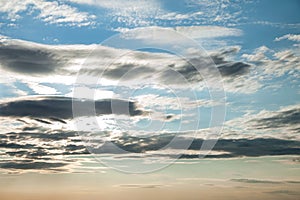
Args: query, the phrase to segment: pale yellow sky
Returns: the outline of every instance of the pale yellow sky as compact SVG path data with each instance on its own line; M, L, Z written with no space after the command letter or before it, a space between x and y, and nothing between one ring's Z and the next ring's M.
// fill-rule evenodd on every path
M127 174L110 169L101 166L93 172L83 172L44 174L34 172L18 174L1 174L0 189L0 200L9 200L16 199L20 200L51 199L94 199L117 200L121 199L136 200L160 199L169 200L196 200L203 199L207 200L228 199L260 199L267 200L298 199L300 195L300 167L299 162L295 161L296 156L282 157L276 157L243 158L229 159L209 159L189 161L182 160L162 170L147 174Z

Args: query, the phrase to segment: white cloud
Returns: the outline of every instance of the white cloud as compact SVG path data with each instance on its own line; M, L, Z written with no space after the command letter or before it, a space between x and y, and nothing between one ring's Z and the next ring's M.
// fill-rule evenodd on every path
M300 59L296 52L292 50L289 50L275 51L263 46L255 50L253 54L243 54L242 57L247 59L249 62L253 62L257 64L258 67L256 69L259 74L258 74L261 78L274 77L274 76L279 77L285 74L286 73L292 73L292 76L298 74L292 72L298 71L299 73L300 69Z
M25 0L21 1L17 0L13 0L9 1L0 1L0 12L7 13L8 17L11 21L15 21L20 18L21 18L20 13L26 11L30 13L35 10L37 10L41 13L36 17L46 22L52 24L66 25L73 26L86 26L94 24L95 16L85 12L81 12L76 8L62 3L57 1L33 0Z
M85 4L94 6L105 9L109 12L105 13L111 18L109 19L128 26L149 25L154 17L163 10L159 1L155 0L148 1L146 0L103 0L67 0L73 2L80 4Z
M165 44L172 44L183 43L182 39L186 40L181 36L184 36L193 39L198 41L196 42L204 43L208 40L210 41L219 38L233 36L240 36L244 33L240 30L235 28L230 28L218 26L188 26L166 27L162 27L153 26L149 27L145 27L132 29L119 28L115 30L121 32L123 38L128 39L142 40L146 43Z
M293 59L293 58L297 60L297 59L294 54L291 50L283 50L285 51L276 52L274 55L275 57L281 61L293 61L291 60L289 59Z
M74 88L72 88L72 92L69 93L64 96L70 97L81 98L85 98L90 95L85 95L88 94L94 94L94 96L93 100L106 99L116 98L119 96L112 91L107 90L95 89L87 87L77 87L76 90L76 96L74 96Z
M200 18L200 20L207 24L217 23L234 25L245 18L241 17L242 10L241 7L241 2L237 1L238 2L234 2L226 0L185 0L187 7L189 7L202 12L206 14L203 16L199 16L198 18L198 22Z
M242 57L247 59L248 61L255 62L262 62L268 60L267 56L264 54L268 52L272 52L274 51L265 46L262 46L260 47L256 49L255 49L253 54L243 54Z
M258 77L252 76L250 73L249 75L232 78L224 79L224 90L228 93L236 94L239 93L248 94L252 94L258 91L263 85L257 78Z
M160 5L159 1L153 0L149 1L145 0L125 0L127 1L119 0L113 0L115 1L107 0L68 0L68 1L80 4L85 4L92 5L108 9L120 10L124 10L124 12L137 12L146 11L147 8L150 8L150 10L160 7Z
M145 39L150 38L151 34L152 34L151 31L160 30L168 30L175 31L188 37L195 39L215 38L218 37L237 36L241 36L243 33L240 29L223 27L219 26L188 26L166 27L159 27L154 26L150 27L145 27L132 29L120 28L115 30L118 31L122 33L126 33L128 31L132 31L134 35L127 35L138 39L143 38L141 39ZM168 35L162 35L163 39L168 39ZM176 38L170 38L170 40L176 40Z
M274 42L275 41L279 41L284 40L286 39L291 41L300 42L300 34L297 35L293 34L286 34L286 35L279 37L275 38Z
M300 23L279 23L267 21L254 21L256 22L252 22L249 24L260 25L271 26L273 27L287 29L299 29L300 27ZM245 23L248 24L250 23Z
M156 16L157 19L164 20L183 20L195 18L201 16L205 14L201 11L197 11L199 12L190 13L186 13L184 14L175 12L171 12L161 15Z
M190 9L188 13L184 10L181 12L167 10L164 1L158 0L125 0L127 1L117 0L114 1L110 0L66 0L74 3L90 5L107 10L106 15L102 17L115 22L113 26L121 28L125 26L137 27L172 24L170 25L190 24L196 25L203 24L211 24L215 23L232 25L241 19L240 14L242 13L238 2L233 2L214 0L196 1L174 2L174 5L182 7L183 5Z
M184 110L193 109L201 107L213 107L218 105L222 105L223 102L209 99L191 99L187 97L180 96L176 96L176 94L174 91L174 97L163 96L155 94L140 95L133 98L140 104L146 107L155 107L155 109L163 110L167 109L178 110Z
M218 37L236 36L240 36L242 35L242 31L238 29L234 28L230 28L218 26L187 26L189 27L183 26L178 26L180 27L176 27L175 30L176 31L189 37L195 39L215 38Z
M42 94L46 95L50 95L59 94L59 92L54 88L47 86L37 83L33 82L28 82L26 83L28 87L32 89L35 93L42 95Z

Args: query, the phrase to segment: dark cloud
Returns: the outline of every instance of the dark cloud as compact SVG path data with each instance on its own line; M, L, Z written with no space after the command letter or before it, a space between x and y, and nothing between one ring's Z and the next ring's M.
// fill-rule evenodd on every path
M28 75L47 75L56 74L69 75L73 73L64 68L70 62L74 59L80 58L84 58L88 56L94 47L87 45L73 45L73 47L70 45L46 45L20 40L9 39L5 39L0 42L0 66L6 70ZM102 48L104 49L100 49L102 55L106 57L111 57L112 51L107 48Z
M255 139L235 139L237 140L232 139L228 140L222 139L218 141L213 150L230 152L232 157L249 156L254 157L258 156L279 155L298 155L300 152L300 142L293 140L287 140L267 138L259 138ZM195 143L191 145L191 149L197 149L201 146L195 140Z
M295 184L300 184L300 181L286 181L286 183Z
M147 74L153 73L156 71L150 67L144 66L140 66L133 64L128 64L122 65L124 64L118 64L117 67L110 69L112 68L108 68L103 74L104 77L112 78L113 79L117 79L117 80L121 78L127 80Z
M36 132L35 130L39 130L39 128L33 129L34 130L30 129L32 128L26 127L20 132L12 132L6 133L4 138L6 138L10 139L12 135L13 136L17 136L14 138L16 138L20 141L28 140L37 138L43 141L51 140L52 141L63 140L68 139L72 137L76 137L77 135L77 133L73 131L62 131L64 130L58 131L40 131ZM26 131L23 130L25 129Z
M202 77L196 68L192 65L188 63L176 71L179 72L182 76L183 74L184 78L190 81L202 81L203 79Z
M86 59L85 64L86 68L79 71L86 75L97 76L101 73L105 78L117 80L122 77L126 80L149 78L154 74L163 72L159 78L162 81L171 84L182 84L183 81L179 79L177 83L173 75L168 72L169 67L176 71L184 77L187 81L198 82L203 80L199 73L191 64L192 63L201 68L208 68L207 63L208 57L194 56L196 57L188 58L186 62L179 61L177 57L167 54L163 54L140 52L135 52L129 56L126 64L122 63L115 63L115 58L123 52L122 50L101 46L95 49L96 46L82 45L73 45L73 49L71 45L63 45L57 46L45 45L10 39L6 39L6 42L0 43L0 66L6 70L29 75L47 75L56 74L69 76L76 75L77 71L70 68L70 66L79 64L74 62L74 59ZM228 49L220 50L210 56L217 66L223 76L234 76L244 74L248 72L249 65L242 62L228 62L226 58L230 55L235 53L239 50L236 46ZM104 66L111 62L113 64L104 70ZM160 60L167 65L160 64ZM94 48L93 54L90 54ZM148 63L143 65L140 63Z
M17 149L30 149L35 147L35 145L29 144L19 144L12 142L2 140L0 144L0 148L4 148Z
M300 142L292 140L286 140L267 138L265 139L261 138L249 140L250 139L239 139L233 140L220 139L216 144L213 149L214 151L223 152L227 152L223 154L211 155L205 156L208 158L223 158L238 157L247 156L252 157L274 155L300 155ZM115 152L111 146L112 144L118 146L119 148L128 152L137 153L143 153L149 151L155 151L161 149L169 144L173 139L175 135L161 135L145 138L140 138L128 136L124 136L111 141L111 143L104 143L104 145L100 147L96 147L99 142L95 141L91 140L91 146L90 144L89 150L94 153L114 153L118 154L122 151ZM193 141L188 149L193 150L200 150L204 141L200 139L195 139ZM180 139L177 144L174 142L170 148L175 149L179 149L183 146L179 142L186 142L183 137L181 141ZM198 158L200 155L190 155L182 155L181 158ZM96 145L92 145L93 141ZM175 156L171 154L167 156Z
M194 65L188 62L184 65L176 67L173 66L175 65L169 65L170 69L175 70L176 72L176 73L169 71L171 70L168 70L164 71L161 75L161 79L170 84L183 83L186 81L189 83L194 83L199 82L203 80L203 78L201 75L202 70L203 70L207 71L205 73L213 75L215 73L211 68L207 66L208 64L201 60L201 58L195 58L190 60ZM223 77L234 77L246 74L249 72L250 66L249 64L241 62L231 62L223 61L216 65L216 66L220 73ZM200 71L200 72L195 68L194 64L197 64L197 66ZM182 77L178 76L177 72L178 73L183 76ZM181 80L184 78L186 80Z
M42 48L36 48L28 47L20 45L13 45L9 46L5 45L0 45L0 62L1 66L8 70L21 73L28 74L45 74L54 73L57 68L63 66L63 61L57 58L58 56L53 53Z
M52 160L56 156L69 155L73 155L88 154L88 152L80 139L75 141L73 138L78 138L77 133L72 131L61 131L57 132L53 131L49 132L37 132L24 131L20 132L11 132L4 134L0 134L1 137L0 148L6 155L15 157L16 158L23 158L35 160ZM64 142L60 145L56 145L59 141ZM32 144L24 144L24 140L25 141ZM69 160L66 157L65 160ZM67 143L64 141L69 141Z
M64 163L62 163L56 162L58 163L52 162L40 162L42 161L36 162L26 162L22 161L20 162L12 162L0 163L0 168L7 169L21 169L25 170L36 169L42 170L40 169L50 169L62 167L68 164Z
M212 53L210 56L216 65L224 64L227 63L226 58L227 57L235 54L239 52L240 48L238 47L229 47L231 48L223 49L222 49L217 52Z
M65 124L66 124L66 121L63 120L58 118L52 117L48 118L53 121L59 122Z
M211 58L218 68L222 76L234 76L247 74L249 72L251 65L248 64L243 62L231 62L226 60L228 56L230 56L236 54L240 49L237 47L232 47L230 48L221 50L210 55Z
M259 183L264 184L280 184L285 182L272 181L268 180L264 180L250 179L231 179L231 181L237 182L248 183L255 184Z
M38 131L40 129L34 129L26 128L27 131L0 133L1 138L0 147L2 154L12 157L11 161L4 161L0 164L0 168L11 169L48 169L61 167L76 161L71 158L65 157L61 163L55 159L65 155L83 155L92 153L99 154L113 154L122 157L140 158L140 154L125 154L126 152L133 153L140 153L153 152L144 156L154 156L174 158L178 156L176 150L181 150L182 146L181 142L186 142L187 138L180 137L182 140L173 141L175 134L168 134L152 136L144 138L134 137L129 135L125 135L121 137L115 137L108 142L104 139L96 139L90 138L88 143L84 143L75 131L54 130ZM206 158L228 158L249 156L250 157L277 155L300 155L300 141L274 139L268 138L264 139L260 138L251 140L247 139L219 139L212 151L220 153L207 155ZM203 143L203 139L194 139L188 149L191 150L199 151ZM190 159L195 159L199 158L199 154L184 154L179 158ZM163 148L169 144L170 153L166 154L161 154L159 150ZM116 150L115 145L124 151ZM15 161L22 157L22 161ZM170 145L171 140L174 144ZM23 162L23 159L29 161ZM241 182L244 180L235 180Z
M226 63L218 66L218 68L222 76L233 76L246 74L250 71L249 70L250 65L242 62L229 62L231 63Z
M280 195L284 194L285 195L294 195L299 197L300 196L300 192L296 191L288 190L276 190L268 192L265 193Z
M148 189L161 188L164 186L162 185L155 185L143 184L145 185L141 184L125 184L123 185L119 185L119 187L130 188L135 188Z
M0 104L0 116L19 117L23 117L27 116L37 118L47 118L62 121L61 119L68 119L73 117L72 106L72 98L64 97L35 97L37 98L26 99L22 99L8 102ZM94 102L96 114L98 115L111 114L127 114L132 116L141 115L143 114L143 111L137 109L135 102L123 100L115 99L105 99L103 100L99 100ZM79 100L73 100L73 103L80 107L82 106L83 112L78 112L79 114L86 115L84 114L91 115L92 112L93 114L93 110L88 110L86 106L94 103L88 100L83 101ZM51 122L46 121L43 119L34 119L43 123L50 124ZM93 106L89 106L90 109L93 109Z
M297 108L292 108L287 110L281 111L276 112L276 114L269 117L266 117L258 119L252 120L258 128L262 129L267 128L278 128L282 127L291 126L295 125L300 124L300 108L299 108L295 107Z
M11 149L6 152L13 152L10 150L19 151L18 155L21 156L33 158L39 158L45 156L76 154L87 154L86 148L82 143L76 132L72 131L56 131L44 132L46 133L33 131L12 132L3 134L1 134L1 139L0 148L5 149ZM280 155L300 155L300 142L293 140L287 140L267 138L258 138L256 139L219 139L213 149L215 152L225 152L220 154L206 156L209 158L224 158L248 156L250 157ZM91 136L87 144L87 149L96 154L107 153L116 154L123 153L125 151L135 153L143 153L149 151L154 151L159 150L168 145L170 149L182 149L182 143L186 143L187 138L182 138L174 142L174 141L170 147L170 142L174 139L175 134L166 134L142 138L126 135L112 139L108 141L98 139L96 140ZM198 151L202 147L203 141L202 139L194 139L188 149ZM61 141L59 140L70 141L70 142L59 147L55 146L56 141ZM200 155L191 155L185 154L180 157L183 158L196 158ZM37 142L33 144L24 144L23 141L40 141L41 145ZM116 151L114 145L118 147L124 151ZM59 153L52 150L59 150ZM170 157L175 156L170 154Z
M52 124L52 123L45 120L39 119L33 119L35 120L42 123L47 124Z

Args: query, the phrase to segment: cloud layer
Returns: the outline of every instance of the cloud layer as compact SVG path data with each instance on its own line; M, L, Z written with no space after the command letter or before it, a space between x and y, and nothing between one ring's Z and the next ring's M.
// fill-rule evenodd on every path
M138 110L134 102L122 100L114 99L105 99L92 102L89 100L84 101L67 97L49 97L45 97L36 97L24 99L3 103L0 104L0 110L1 108L0 116L9 117L22 117L43 118L65 119L69 119L73 117L72 108L72 104L80 104L83 108L85 104L86 105L95 104L95 115L121 114L125 115L127 114L132 116L144 114L142 110ZM93 110L85 110L82 114L86 113L87 115L94 113ZM115 106L114 110L112 110L112 106Z
M76 8L68 5L61 2L56 1L34 0L25 0L23 1L14 0L10 1L0 1L0 13L6 13L11 21L15 21L21 18L21 13L26 11L29 15L35 11L39 12L38 18L47 23L54 24L73 26L87 26L93 24L96 16L85 12L81 12Z
M171 54L136 51L131 51L124 49L119 49L98 45L45 45L2 37L0 51L0 71L12 80L21 80L35 91L47 87L39 84L45 82L67 84L73 84L79 71L85 81L95 81L101 76L103 80L102 84L109 84L115 81L118 85L145 82L152 82L182 87L185 83L199 85L203 78L199 71L204 73L206 79L216 78L215 73L212 69L216 67L225 80L228 80L229 91L241 82L238 78L248 74L251 67L250 65L241 61L231 61L227 59L228 55L238 52L239 48L235 47L224 50L217 51L210 55L205 55L196 53L192 53L184 60ZM56 90L52 90L48 88L56 94ZM45 95L50 93L45 91Z

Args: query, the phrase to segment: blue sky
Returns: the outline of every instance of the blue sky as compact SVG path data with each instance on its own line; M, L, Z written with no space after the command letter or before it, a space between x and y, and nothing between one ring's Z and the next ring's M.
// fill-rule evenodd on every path
M134 7L126 7L105 1L101 4L96 1L80 1L60 1L56 7L59 8L66 4L69 8L76 9L73 14L77 14L92 18L82 22L79 20L74 20L69 16L58 16L66 19L66 23L61 23L57 20L48 21L39 16L41 12L34 4L35 1L25 1L28 7L15 6L15 13L10 16L6 16L13 11L2 7L1 18L2 29L1 30L2 34L15 38L50 44L56 43L65 44L82 44L99 43L116 33L114 30L120 28L133 28L154 25L166 27L173 27L177 24L189 26L196 25L218 25L234 27L238 27L244 30L244 35L243 46L254 48L262 44L267 45L273 44L273 38L282 36L287 33L293 34L297 34L299 30L298 18L300 17L298 12L299 4L298 0L292 0L283 4L281 1L275 0L270 5L269 1L236 1L228 3L220 1L192 1L188 2L182 1L175 2L171 1L149 1L154 4L148 3L149 12L143 13L142 6L147 3L143 1L129 1L128 4L136 6L136 11L133 11ZM143 18L135 22L129 20L136 15L143 15ZM191 17L200 10L204 13L196 17ZM155 19L155 13L161 13L163 14ZM228 16L219 21L217 17ZM224 5L222 11L218 8ZM180 19L175 19L176 14ZM84 25L87 21L88 25Z

